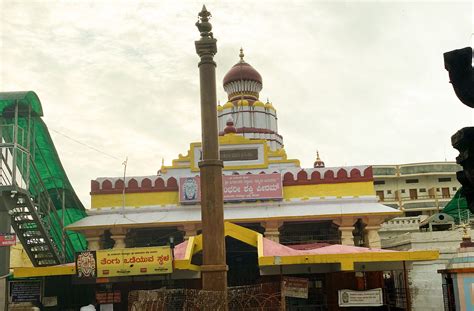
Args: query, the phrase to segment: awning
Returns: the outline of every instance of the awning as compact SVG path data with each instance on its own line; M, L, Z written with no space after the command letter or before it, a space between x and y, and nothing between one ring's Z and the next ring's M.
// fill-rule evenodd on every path
M358 198L314 198L306 200L295 201L242 203L236 204L229 203L224 205L224 217L226 221L259 221L263 219L283 219L287 221L294 220L331 219L337 217L363 215L394 217L400 214L399 210L378 203L375 197L360 197ZM67 226L67 230L79 230L120 226L127 228L150 226L179 225L187 222L192 223L201 222L201 205L185 206L174 206L156 206L142 207L138 210L133 207L104 208L88 211L89 216Z
M225 221L225 236L232 237L257 249L259 267L264 274L272 274L277 272L280 267L291 267L292 271L307 270L307 267L327 265L330 271L357 271L355 270L378 271L389 270L389 263L401 265L405 262L437 260L440 252L436 250L420 251L396 251L343 245L313 244L311 249L295 249L264 238L262 234ZM191 263L193 256L203 250L202 234L191 237L182 243L178 244L174 249L174 270L200 272L200 266ZM14 268L14 277L27 277L61 275L72 275L76 272L74 263L69 265L46 267Z
M267 267L330 264L339 265L339 271L354 271L357 265L367 266L374 263L381 264L380 267L385 266L381 263L398 263L418 261L427 261L439 259L439 251L435 250L417 251L397 251L342 245L326 245L307 250L300 250L289 247L264 238L262 234L246 228L227 222L225 224L225 235L234 238L257 248L258 258L258 264L261 269ZM179 245L176 247L186 247L186 251L181 251L178 258L181 266L184 268L191 264L192 256L202 250L202 235L198 235ZM333 271L338 267L332 267Z

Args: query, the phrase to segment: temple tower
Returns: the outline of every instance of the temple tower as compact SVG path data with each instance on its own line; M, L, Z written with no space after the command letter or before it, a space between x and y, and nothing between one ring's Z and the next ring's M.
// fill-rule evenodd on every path
M252 139L266 139L271 150L277 150L283 148L283 137L278 134L277 115L276 110L268 100L265 103L259 100L260 92L263 86L262 78L258 71L244 60L244 56L243 49L240 49L240 60L228 71L223 80L223 85L224 89L228 95L228 101L222 106L218 105L218 126L220 135L224 135L224 130L229 119L231 117L237 132L247 138Z

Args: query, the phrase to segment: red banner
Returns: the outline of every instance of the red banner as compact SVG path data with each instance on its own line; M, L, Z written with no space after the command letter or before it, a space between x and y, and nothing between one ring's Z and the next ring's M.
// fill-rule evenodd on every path
M0 247L3 246L11 246L16 245L16 236L15 234L7 233L0 233Z
M224 201L235 201L258 200L282 199L283 195L282 186L281 174L273 173L275 174L241 175L231 175L223 176L223 189ZM200 202L200 179L197 175L196 177L180 178L179 183L179 194L181 203L195 203Z

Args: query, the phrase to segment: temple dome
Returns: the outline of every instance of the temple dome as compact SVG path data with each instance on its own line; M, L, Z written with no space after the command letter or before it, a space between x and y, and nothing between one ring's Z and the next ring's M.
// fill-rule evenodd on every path
M262 85L262 78L258 71L254 69L251 65L243 61L236 64L228 71L223 80L223 84L224 86L231 82L238 81L254 81L258 82Z
M258 100L259 94L262 88L262 77L253 67L244 60L243 49L240 49L240 61L231 68L224 77L223 82L224 90L227 92L229 100L234 100L239 97L252 100L253 101Z

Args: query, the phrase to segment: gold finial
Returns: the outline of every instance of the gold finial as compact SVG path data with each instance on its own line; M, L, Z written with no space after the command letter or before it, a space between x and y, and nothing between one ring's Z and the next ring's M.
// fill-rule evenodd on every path
M243 60L244 56L243 49L241 46L239 55L240 59L240 62L244 62L244 58Z
M319 155L319 151L317 149L317 161L320 161L321 160Z
M162 168L164 165L164 156L162 159Z

